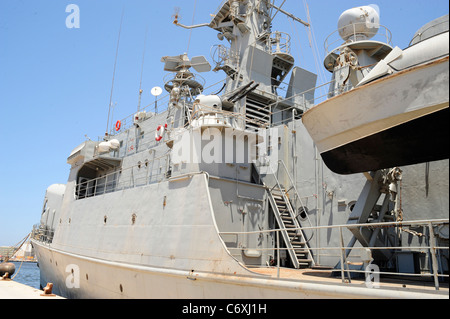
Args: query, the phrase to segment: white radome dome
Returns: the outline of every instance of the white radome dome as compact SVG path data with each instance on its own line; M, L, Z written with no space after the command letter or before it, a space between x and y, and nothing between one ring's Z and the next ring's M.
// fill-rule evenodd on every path
M338 21L338 26L339 34L343 40L347 40L354 35L363 36L367 39L371 38L378 32L379 26L379 13L376 6L373 5L369 6L362 6L349 9L343 12L340 17Z

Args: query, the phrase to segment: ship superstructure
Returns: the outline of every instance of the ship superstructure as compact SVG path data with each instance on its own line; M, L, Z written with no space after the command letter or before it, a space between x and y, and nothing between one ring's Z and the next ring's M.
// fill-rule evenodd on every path
M448 254L437 248L448 242L448 205L430 200L423 202L430 209L416 221L399 224L401 209L406 212L409 206L404 194L402 208L399 199L400 181L418 178L415 169L386 171L375 174L341 176L330 171L323 165L313 142L301 121L302 114L314 104L316 75L297 66L290 52L290 39L287 34L271 30L271 20L275 12L287 14L300 23L306 23L267 0L233 0L223 2L210 23L192 26L178 25L185 28L210 27L230 45L214 46L214 66L202 56L190 57L186 54L162 57L163 69L168 72L163 86L169 95L168 109L160 113L142 109L126 120L119 120L102 141L85 141L73 150L67 160L71 168L67 183L53 185L47 190L40 225L35 231L33 243L39 260L42 284L53 282L55 293L72 298L108 297L117 298L193 298L414 297L445 297L445 291L426 290L373 289L365 285L348 283L350 270L364 271L371 263L388 270L405 267L413 260L412 273L428 272L428 277L436 279L448 270ZM224 71L226 77L221 95L204 93L205 84L198 73L211 71ZM363 197L373 193L370 187L378 194L370 210L353 225L347 224L354 208L364 204ZM418 227L427 227L430 231L425 238L438 238L431 247L412 233ZM326 280L306 276L302 269L314 270ZM437 196L446 199L440 184L430 186ZM278 86L288 79L287 92L281 97ZM334 278L323 270L335 268L342 278ZM348 229L358 227L367 230L362 237ZM448 161L436 164L448 172ZM291 274L290 279L280 280L280 273ZM401 252L404 245L418 248ZM374 238L372 243L362 243L367 238ZM381 195L383 204L376 206ZM413 264L420 258L422 265ZM344 248L351 242L347 254ZM409 191L417 191L413 184ZM448 188L448 179L443 186Z

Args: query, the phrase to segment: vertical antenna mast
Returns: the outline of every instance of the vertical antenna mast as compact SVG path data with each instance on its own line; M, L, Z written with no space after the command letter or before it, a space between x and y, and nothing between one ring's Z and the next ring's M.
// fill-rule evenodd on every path
M109 128L109 124L110 112L112 104L112 98L114 85L115 75L117 60L121 32L123 19L124 13L124 9L123 7L121 18L120 26L118 35L118 39L117 43L115 59L114 66L112 81L112 85L111 89L110 100L108 108L108 115L106 131L105 135L106 137L109 133L108 134Z
M187 48L186 54L190 53L189 52L190 43L192 34L192 28L190 31L188 43ZM192 19L192 23L191 23L193 26L194 22L196 9L197 4L197 0L196 0L194 4L194 9Z
M146 29L144 42L144 46L142 60L141 72L139 90L139 96L137 112L139 112L140 111L141 97L143 90L141 89L142 85L142 81L144 65L145 54L146 48L146 43L148 30L148 26Z

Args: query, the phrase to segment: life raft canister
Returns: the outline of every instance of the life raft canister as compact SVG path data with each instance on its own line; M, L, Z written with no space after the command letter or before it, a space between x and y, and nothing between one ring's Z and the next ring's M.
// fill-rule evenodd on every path
M163 137L165 129L167 128L167 124L164 124L164 127L163 125L159 125L156 130L155 135L155 139L156 141L160 141Z
M120 130L121 126L121 122L122 121L118 120L115 125L115 130L118 131Z

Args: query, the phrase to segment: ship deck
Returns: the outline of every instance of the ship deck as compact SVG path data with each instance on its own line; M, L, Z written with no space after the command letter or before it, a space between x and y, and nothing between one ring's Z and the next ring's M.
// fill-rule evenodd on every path
M314 269L310 268L300 269L296 269L280 267L279 270L279 276L277 267L272 267L270 268L265 267L261 268L251 268L252 271L261 274L270 276L272 278L278 278L284 280L298 280L304 282L313 282L331 284L351 284L356 285L365 286L364 274L360 274L357 278L345 279L344 282L341 278L340 270L336 269ZM380 277L379 284L380 288L387 288L429 291L436 291L434 280L432 276L419 276L411 274L410 276L406 275L381 275ZM441 278L439 285L439 293L449 293L449 288L448 277L445 281Z

